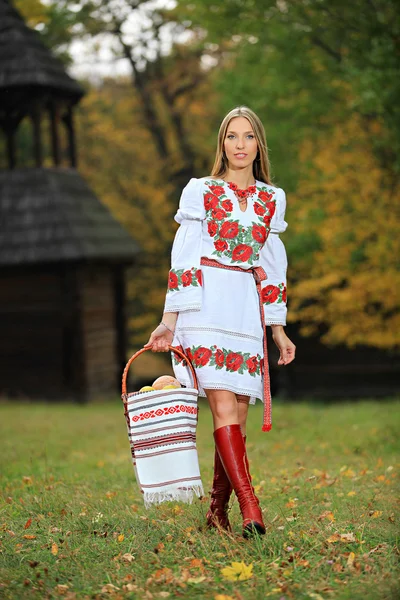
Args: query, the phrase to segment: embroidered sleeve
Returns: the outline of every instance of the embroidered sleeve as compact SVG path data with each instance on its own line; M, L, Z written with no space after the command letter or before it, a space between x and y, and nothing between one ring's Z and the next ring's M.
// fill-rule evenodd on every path
M176 233L171 254L171 267L168 278L168 288L165 301L164 312L180 312L200 310L202 302L202 275L200 264L202 245L202 223L205 217L205 210L201 194L201 180L192 178L183 190L178 210L174 218L180 226Z
M271 229L266 242L260 253L260 261L266 272L268 279L262 282L262 298L266 324L269 325L277 324L286 325L286 317L287 311L286 302L287 298L286 289L286 282L287 260L286 251L284 245L278 234L285 231L287 227L286 221L284 220L286 207L286 194L280 187L277 191L276 205L275 212L271 220Z

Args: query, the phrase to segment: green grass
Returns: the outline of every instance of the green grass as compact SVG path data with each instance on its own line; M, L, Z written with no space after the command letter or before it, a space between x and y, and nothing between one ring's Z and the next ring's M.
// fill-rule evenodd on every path
M398 546L399 401L367 401L325 405L318 403L274 403L272 432L261 433L261 406L250 407L248 449L252 474L264 511L267 533L263 538L248 542L241 537L241 522L236 500L231 509L232 535L204 529L208 498L190 505L164 504L145 511L134 477L122 407L119 402L86 406L6 403L0 405L1 469L0 564L0 596L8 599L31 598L178 598L187 599L214 598L292 600L332 598L374 600L399 598ZM203 482L208 492L212 477L213 441L210 414L206 405L201 406L198 433L198 445ZM220 570L235 561L253 565L253 575L249 580L232 582L224 578ZM135 557L128 563L124 553ZM350 534L350 542L339 534Z

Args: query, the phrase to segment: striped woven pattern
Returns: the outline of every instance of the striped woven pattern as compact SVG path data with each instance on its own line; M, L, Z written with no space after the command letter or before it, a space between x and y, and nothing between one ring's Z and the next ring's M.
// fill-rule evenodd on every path
M153 391L127 394L124 398L125 402L125 413L132 456L136 477L147 507L154 503L160 503L166 501L178 501L191 502L195 496L200 496L204 494L200 473L196 444L196 432L198 409L198 391L194 388L179 388L181 389Z

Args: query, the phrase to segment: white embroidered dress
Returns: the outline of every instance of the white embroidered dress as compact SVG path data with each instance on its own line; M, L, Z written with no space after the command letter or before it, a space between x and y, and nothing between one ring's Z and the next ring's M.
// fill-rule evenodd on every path
M224 265L237 266L246 269L262 265L268 278L262 282L262 299L266 325L286 323L286 276L287 262L286 251L278 234L286 230L287 224L284 219L286 204L285 191L256 180L256 192L248 199L246 212L241 211L236 196L227 183L220 179L205 177L200 179L192 178L183 190L175 220L180 224L173 243L170 269L164 312L179 312L173 345L180 346L192 360L199 380L200 395L205 396L204 389L222 389L249 396L251 404L258 398L263 400L263 375L262 371L263 339L259 298L252 274L201 265L201 257L212 259ZM191 386L187 370L173 354L173 366L176 378L185 386Z

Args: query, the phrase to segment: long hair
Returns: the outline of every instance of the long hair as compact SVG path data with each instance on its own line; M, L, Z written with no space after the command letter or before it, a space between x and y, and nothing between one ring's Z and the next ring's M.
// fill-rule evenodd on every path
M211 176L217 178L223 178L227 171L228 165L227 159L224 150L224 143L228 127L231 120L236 117L245 117L251 124L257 142L258 150L257 156L253 163L253 174L255 179L266 183L272 185L270 174L270 164L268 156L268 151L264 127L258 116L249 108L245 106L238 106L230 111L223 119L218 134L218 138L216 154L214 164L211 172Z

